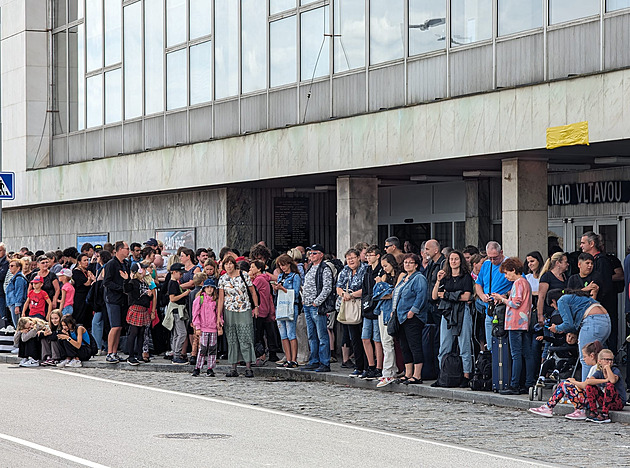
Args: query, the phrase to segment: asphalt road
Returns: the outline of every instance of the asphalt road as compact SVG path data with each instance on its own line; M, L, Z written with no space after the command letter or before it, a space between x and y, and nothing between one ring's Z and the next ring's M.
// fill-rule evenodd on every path
M0 467L65 466L151 467L242 466L390 466L464 466L468 467L541 466L540 462L378 430L304 416L221 399L105 379L74 372L39 369L23 369L0 364L0 392L14 402L3 410L3 427L0 431Z

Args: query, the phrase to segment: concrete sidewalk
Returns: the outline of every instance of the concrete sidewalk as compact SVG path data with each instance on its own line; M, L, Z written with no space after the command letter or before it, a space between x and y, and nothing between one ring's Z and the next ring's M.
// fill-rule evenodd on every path
M545 390L543 401L529 401L528 395L509 396L491 392L477 392L469 389L451 388L433 388L429 385L434 381L427 381L421 385L413 385L393 384L376 389L377 380L366 380L349 377L351 370L341 368L339 363L331 363L331 373L304 372L298 369L289 369L278 367L274 363L268 362L266 366L253 368L255 377L297 381L320 381L359 388L390 392L402 393L427 397L506 407L524 409L541 406L551 394L551 390ZM168 372L192 373L193 365L175 365L161 356L153 357L150 363L143 363L137 366L132 366L124 362L116 364L107 363L104 356L93 357L89 361L82 363L84 368L97 368L118 369L131 371ZM630 410L618 412L611 412L610 417L613 422L619 422L630 424ZM20 360L17 356L3 353L0 357L0 363L18 364ZM553 413L561 415L568 414L574 410L572 405L563 404L556 407ZM224 361L219 361L215 371L220 376L229 369ZM244 368L239 367L240 378L243 378Z

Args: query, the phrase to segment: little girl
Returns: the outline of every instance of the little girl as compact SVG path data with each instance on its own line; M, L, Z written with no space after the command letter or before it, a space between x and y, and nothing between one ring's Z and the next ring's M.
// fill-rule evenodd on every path
M19 367L38 367L40 364L38 358L41 354L39 341L37 337L38 332L45 329L48 323L38 318L28 317L23 317L18 320L17 329L14 338L14 346L19 349L18 356L22 358Z
M603 349L598 356L596 370L592 376L586 379L585 386L587 409L587 421L598 423L608 423L612 421L609 418L609 411L619 411L623 410L626 400L626 392L625 383L622 378L619 370L614 364L614 355L612 351L608 349Z
M223 325L223 318L218 314L216 301L218 296L216 286L216 282L214 278L207 278L203 283L203 290L193 302L192 323L195 329L195 334L200 337L199 347L196 364L192 376L198 376L206 358L208 364L207 375L212 377L216 376L213 370L216 364L217 341L218 331Z
M142 351L145 333L145 328L152 320L150 308L153 297L153 293L145 280L145 273L140 264L136 263L131 266L131 280L124 282L124 289L128 296L130 305L126 318L129 325L128 342L128 347L129 357L127 360L128 364L135 366L139 365L138 357L142 358Z
M61 308L62 315L73 315L73 307L74 301L75 289L73 285L72 275L72 271L67 268L63 268L57 275L59 280L62 284L61 291L61 296L60 300Z
M567 419L576 420L582 420L586 419L586 414L585 410L587 403L587 393L585 389L588 383L576 381L573 377L559 383L554 393L545 405L537 408L530 408L529 411L537 415L548 417L553 417L553 408L564 398L574 405L575 411L565 416ZM598 360L598 354L602 352L602 346L599 341L595 341L588 344L582 348L583 359L587 365L592 366L589 374L589 378L595 373L596 369L595 365Z
M57 338L58 333L62 330L61 324L62 314L59 309L54 309L50 315L48 326L47 328L38 332L39 337L42 349L41 354L42 357L41 366L55 366L61 360L62 352L62 348Z

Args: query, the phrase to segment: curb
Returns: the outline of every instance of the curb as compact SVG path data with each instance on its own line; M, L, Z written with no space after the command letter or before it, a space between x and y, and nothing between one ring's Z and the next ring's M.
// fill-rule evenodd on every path
M542 405L540 401L529 401L528 396L514 396L502 395L492 392L474 392L470 389L442 388L433 388L426 384L413 386L398 384L393 384L377 389L375 380L369 381L351 377L334 372L326 373L305 372L298 369L290 369L275 367L253 367L254 375L258 377L275 378L285 380L308 382L325 382L350 387L376 391L399 393L424 397L496 406L524 410ZM190 373L191 369L190 365L174 365L167 362L161 363L162 357L157 355L150 364L142 364L138 366L129 366L124 363L116 364L109 364L101 360L91 360L83 363L83 368L96 368L143 372ZM611 421L630 424L630 411L611 411L610 415ZM574 410L573 406L568 404L557 405L553 414L566 415ZM0 358L0 363L13 364L18 364L20 360L17 356L2 354ZM219 372L228 372L229 366L225 365L218 365L215 370ZM545 395L550 392L546 390Z

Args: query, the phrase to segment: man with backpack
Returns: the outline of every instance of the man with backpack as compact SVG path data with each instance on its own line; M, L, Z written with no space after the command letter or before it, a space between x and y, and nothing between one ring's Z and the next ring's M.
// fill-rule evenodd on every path
M327 313L333 311L335 306L334 281L334 268L324 261L324 247L319 244L313 244L309 250L310 266L305 275L304 283L302 291L303 308L306 319L310 350L310 357L309 364L301 369L306 371L325 372L330 372L330 341L327 328Z

